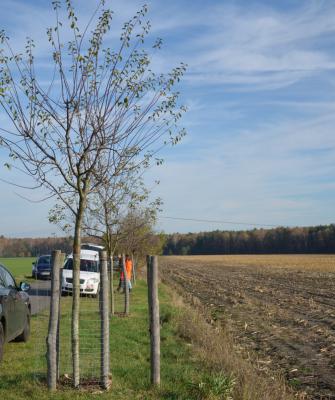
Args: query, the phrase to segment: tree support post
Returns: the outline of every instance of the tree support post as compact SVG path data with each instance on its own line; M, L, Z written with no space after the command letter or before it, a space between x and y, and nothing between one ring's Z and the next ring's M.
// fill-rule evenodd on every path
M158 286L158 256L148 256L147 259L147 268L148 288L149 322L150 342L150 346L151 384L154 385L160 385L160 332L159 309Z
M136 264L134 255L132 254L131 258L132 262L132 282L135 286L136 282Z
M63 266L65 258L65 253L61 253L60 257L59 274L59 293L58 300L59 306L57 326L56 350L57 354L57 364L56 366L57 370L56 375L57 373L57 381L59 381L60 375L60 324L61 306L62 286L62 276Z
M114 277L114 258L112 254L110 257L110 264L109 277L110 295L110 315L114 317L115 311L114 290L114 281L113 283Z
M51 267L52 265L51 280L51 287L50 310L47 341L47 377L48 389L55 392L57 384L58 363L57 348L57 337L59 321L59 308L60 286L60 274L61 254L61 250L54 250L52 253Z
M100 384L103 389L109 389L109 365L110 361L109 336L109 286L108 282L107 259L107 255L106 251L101 251L100 254L100 302L101 324L101 373Z

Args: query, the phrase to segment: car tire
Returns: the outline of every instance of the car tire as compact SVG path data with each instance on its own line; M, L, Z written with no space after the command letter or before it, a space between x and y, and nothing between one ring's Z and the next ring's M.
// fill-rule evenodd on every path
M62 291L61 294L63 297L68 296L69 293L66 291Z
M3 325L0 321L0 362L2 361L3 355L4 346L5 340L5 335Z
M23 331L16 339L16 341L25 342L27 342L30 336L30 313L28 313L26 319L25 326Z

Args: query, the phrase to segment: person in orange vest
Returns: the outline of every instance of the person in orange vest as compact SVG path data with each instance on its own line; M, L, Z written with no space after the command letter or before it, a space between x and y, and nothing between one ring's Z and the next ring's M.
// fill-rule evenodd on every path
M127 277L129 291L133 290L132 289L131 281L132 273L132 267L133 269L132 261L128 254L127 254L125 258L125 266Z

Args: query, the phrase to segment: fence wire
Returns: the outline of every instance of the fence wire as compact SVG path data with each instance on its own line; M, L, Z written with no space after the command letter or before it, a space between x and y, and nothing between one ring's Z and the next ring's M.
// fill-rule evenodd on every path
M100 312L100 296L86 295L80 294L80 301L79 333L80 343L80 377L82 383L95 384L100 384L101 323ZM45 383L47 368L46 347L50 310L51 282L50 278L39 277L34 280L30 293L33 313L31 329L35 345L34 370L34 376L37 381ZM71 324L72 312L72 294L63 295L60 298L59 343L59 375L61 384L71 384L72 378ZM117 292L120 275L118 271L114 271L114 277L113 281L114 289L115 319L124 313L124 295Z

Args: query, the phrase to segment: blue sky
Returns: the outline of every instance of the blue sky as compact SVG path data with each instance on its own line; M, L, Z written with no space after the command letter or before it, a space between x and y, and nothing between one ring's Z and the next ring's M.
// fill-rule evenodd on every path
M196 1L178 0L168 2L148 1L153 36L162 37L164 42L162 51L154 55L153 63L157 70L165 71L182 61L188 64L188 70L180 87L182 101L189 109L182 122L189 133L180 145L164 151L164 167L152 168L147 175L148 187L157 178L161 184L153 189L153 195L162 197L165 206L162 216L252 223L248 225L207 223L161 219L157 227L168 232L250 228L255 224L283 225L288 226L325 224L334 222L335 174L335 70L335 3L331 1L218 1ZM46 80L48 79L47 42L41 39L52 18L50 3L44 0L2 0L0 26L8 32L16 49L22 48L25 37L29 35L37 40L37 57ZM39 194L26 193L0 182L0 233L13 236L60 234L46 219L51 203L29 203L15 193L38 200ZM139 1L118 1L110 3L115 11L115 21L111 36L119 34L118 27L143 4ZM86 21L95 1L75 1L81 18ZM22 178L2 167L5 161L4 155L0 153L0 178L24 182ZM5 123L4 116L0 114L0 122Z

